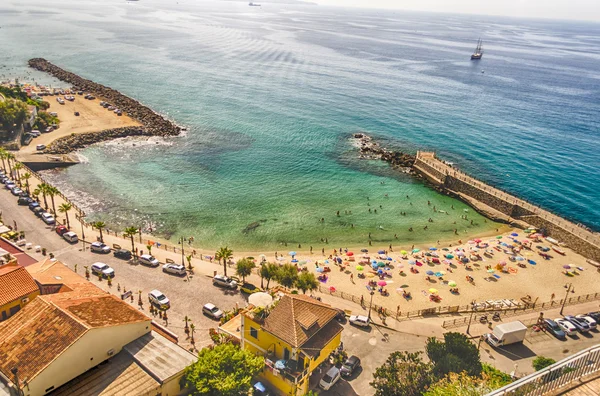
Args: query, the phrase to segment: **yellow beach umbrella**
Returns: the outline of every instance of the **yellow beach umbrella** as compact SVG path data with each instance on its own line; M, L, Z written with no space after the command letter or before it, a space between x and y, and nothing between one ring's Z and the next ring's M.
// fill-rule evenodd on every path
M434 288L430 288L429 291L429 292L433 294L437 294L438 292L438 290Z

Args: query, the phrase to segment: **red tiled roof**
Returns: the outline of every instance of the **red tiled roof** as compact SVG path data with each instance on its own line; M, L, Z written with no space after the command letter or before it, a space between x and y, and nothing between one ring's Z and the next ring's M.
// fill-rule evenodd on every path
M14 265L6 265L0 268L0 306L20 299L34 292L39 290L37 284L28 272L23 267Z
M37 262L38 260L30 256L19 248L5 241L0 238L0 247L8 252L16 258L19 265L26 267Z

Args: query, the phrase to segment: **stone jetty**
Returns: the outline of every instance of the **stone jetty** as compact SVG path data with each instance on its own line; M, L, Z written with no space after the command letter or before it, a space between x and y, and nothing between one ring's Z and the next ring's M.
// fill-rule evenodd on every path
M69 84L76 90L92 94L110 103L124 112L129 116L141 123L143 127L127 127L91 133L73 135L59 139L51 144L44 152L54 154L63 154L101 141L130 136L160 136L164 137L180 135L182 128L134 99L122 94L116 90L83 78L61 68L42 58L34 58L29 60L28 65L37 70L48 73L56 78Z
M352 136L356 141L356 145L359 149L361 158L372 159L380 159L389 163L393 168L400 168L411 169L416 159L415 155L410 154L398 151L392 151L382 147L369 136L363 133L356 133Z

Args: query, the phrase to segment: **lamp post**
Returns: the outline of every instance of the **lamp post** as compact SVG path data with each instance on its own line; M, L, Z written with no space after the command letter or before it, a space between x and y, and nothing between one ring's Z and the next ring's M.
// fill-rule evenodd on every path
M566 293L565 298L561 307L560 314L561 315L563 315L563 310L565 306L568 296L569 292L573 292L574 294L574 291L572 283L569 283L568 286L566 284L565 286L567 289Z
M80 222L81 226L82 238L81 237L82 245L82 249L85 253L86 248L85 245L85 236L84 229L83 220L82 216L78 215L76 215L76 217Z
M185 264L184 247L184 236L180 237L179 243L181 244L181 254L182 264L185 268Z
M373 296L375 293L371 288L370 293L371 297L370 300L369 309L368 318L370 322L371 316L371 311Z
M469 320L468 325L466 331L466 333L470 335L470 328L473 316L476 309L474 304L472 304L471 314Z

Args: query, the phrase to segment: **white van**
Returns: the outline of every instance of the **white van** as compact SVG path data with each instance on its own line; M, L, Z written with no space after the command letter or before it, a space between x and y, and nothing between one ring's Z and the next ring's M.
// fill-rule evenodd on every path
M71 231L65 233L61 236L68 242L71 243L76 243L78 242L78 238L77 234Z

